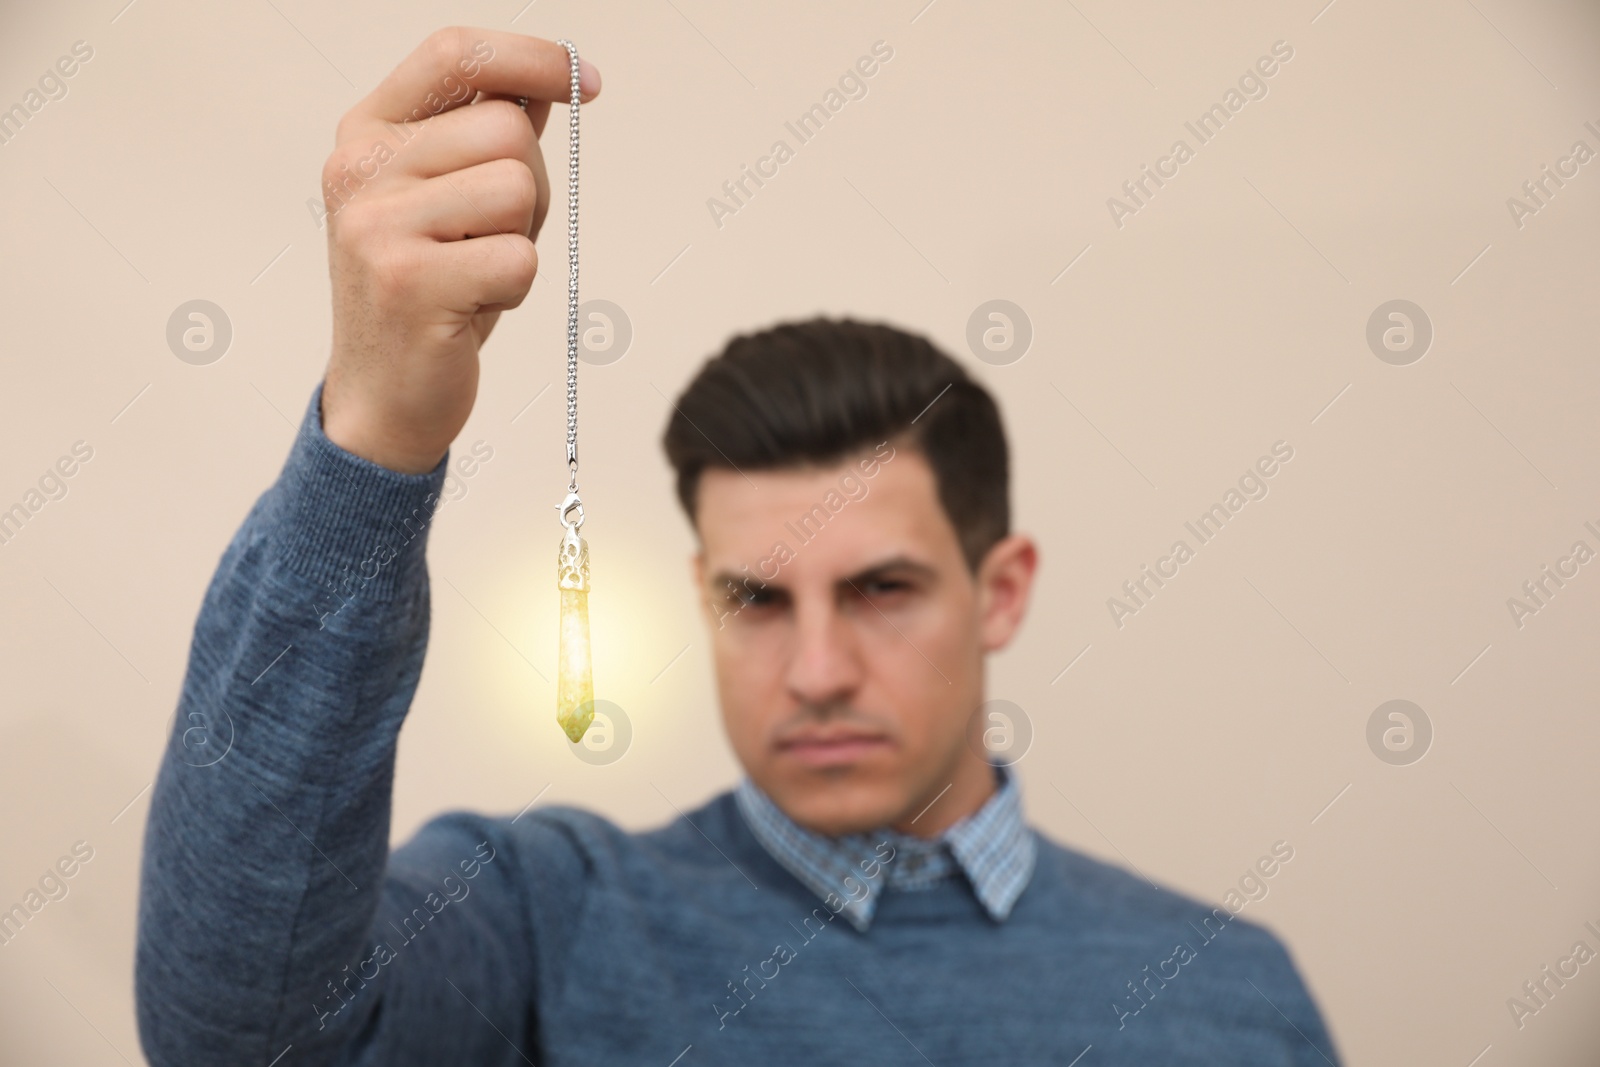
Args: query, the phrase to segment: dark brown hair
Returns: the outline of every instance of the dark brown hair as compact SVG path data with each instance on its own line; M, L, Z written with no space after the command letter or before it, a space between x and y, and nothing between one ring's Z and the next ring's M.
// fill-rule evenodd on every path
M708 359L677 400L663 435L663 448L675 470L678 499L693 524L700 474L708 467L741 470L767 470L808 465L832 465L886 440L918 450L928 461L936 478L940 502L956 531L969 569L975 572L988 548L1010 532L1008 448L1000 415L992 396L953 360L925 338L887 325L818 317L733 337L720 354Z

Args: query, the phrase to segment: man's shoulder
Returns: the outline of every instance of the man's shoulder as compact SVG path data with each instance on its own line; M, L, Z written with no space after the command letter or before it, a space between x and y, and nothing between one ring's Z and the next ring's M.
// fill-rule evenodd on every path
M1038 847L1036 867L1029 893L1036 893L1035 902L1079 936L1127 947L1131 943L1146 943L1153 949L1171 950L1176 942L1225 945L1233 952L1281 957L1286 951L1272 931L1222 903L1209 901L1152 880L1139 869L1102 860L1051 839L1030 825Z
M1241 913L1250 903L1231 893L1219 904L1156 883L1136 868L1103 861L1051 840L1031 827L1038 844L1037 868L1027 893L1036 923L1068 941L1060 949L1082 963L1081 970L1109 980L1119 1032L1148 1009L1184 1033L1185 1042L1213 1040L1218 1050L1237 1041L1244 1032L1275 1036L1253 1038L1292 1049L1292 1063L1335 1062L1331 1037L1287 947L1271 930Z
M694 838L705 847L708 839L719 844L737 832L739 817L732 790L724 789L688 809L662 795L668 809L661 822L638 829L629 829L611 817L595 810L574 805L554 803L527 810L518 823L531 820L536 825L559 829L575 838L622 847L649 849L673 846L682 840Z
M610 894L667 908L684 899L683 888L692 885L708 892L725 882L740 881L749 863L729 819L738 817L731 793L724 791L692 809L670 808L666 824L637 830L627 828L611 815L568 803L539 804L508 815L456 808L436 815L390 855L389 874L395 881L424 886L457 869L464 860L474 872L486 869L508 894L549 904L555 913L567 913L587 896Z
M511 850L547 862L555 851L601 876L637 873L642 866L660 871L667 867L727 869L726 854L737 847L738 817L731 790L723 790L689 810L671 802L666 820L652 827L629 829L610 816L592 809L566 803L553 803L528 808L514 816L494 816L469 812L451 812L436 821L475 826L476 831L504 841Z

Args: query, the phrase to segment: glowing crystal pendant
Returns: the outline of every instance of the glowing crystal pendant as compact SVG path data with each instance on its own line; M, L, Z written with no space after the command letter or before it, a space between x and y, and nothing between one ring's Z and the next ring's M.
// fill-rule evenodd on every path
M578 531L582 521L582 507L574 493L560 506L565 533L561 542L558 559L558 584L560 599L559 664L557 692L557 721L572 743L580 742L594 718L594 707L587 599L589 584L589 551L587 542ZM577 523L569 523L567 516L572 509L577 512Z

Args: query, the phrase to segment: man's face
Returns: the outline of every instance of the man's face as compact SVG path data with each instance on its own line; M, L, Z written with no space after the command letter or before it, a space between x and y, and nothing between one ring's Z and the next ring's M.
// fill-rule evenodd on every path
M745 472L713 468L702 473L695 517L703 548L694 561L711 631L724 724L736 753L749 775L792 819L820 833L839 834L907 822L955 782L952 795L985 796L992 786L987 762L966 743L966 728L982 699L984 654L1008 640L1021 614L1033 561L1031 541L1014 536L995 546L976 577L966 568L957 535L938 499L934 473L919 450L885 444L833 466Z

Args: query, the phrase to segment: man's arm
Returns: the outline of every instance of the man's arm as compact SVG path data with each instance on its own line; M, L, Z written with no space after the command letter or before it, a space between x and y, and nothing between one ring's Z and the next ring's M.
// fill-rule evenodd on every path
M408 849L407 861L386 872L392 772L397 735L418 682L428 633L429 593L424 548L440 496L445 459L429 474L407 475L380 467L332 445L319 427L318 388L278 481L260 498L222 558L199 614L172 737L155 786L143 861L136 971L140 1028L148 1056L154 1064L268 1063L292 1043L294 1063L333 1062L376 1040L389 1047L384 1063L400 1063L391 1040L413 1026L447 1034L471 1062L500 1063L509 1049L475 1014L482 1010L505 1026L519 1026L531 995L530 959L507 846L493 825L460 818L433 823ZM377 1009L402 995L432 1001L425 1016ZM458 996L430 966L445 957L471 964L451 968Z
M527 895L570 873L570 852L549 828L524 827L518 840L539 862L516 867L505 826L465 815L436 821L390 858L387 845L395 741L418 682L427 638L429 595L424 553L449 450L476 401L479 351L502 311L520 305L535 277L534 241L550 197L538 141L552 101L568 101L568 55L562 46L518 34L454 27L435 33L341 119L323 175L333 300L333 338L328 366L278 481L260 498L223 556L200 611L172 736L154 790L142 872L136 975L141 1040L153 1064L270 1063L293 1048L285 1063L520 1063L533 993ZM598 93L598 72L583 64L583 99Z

